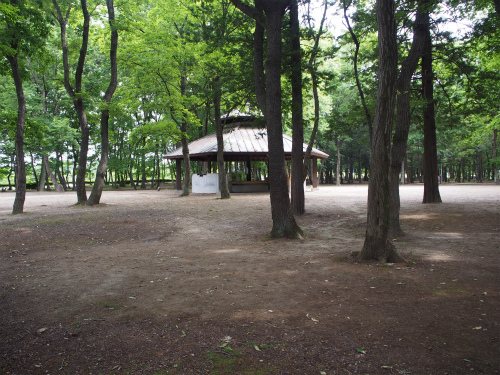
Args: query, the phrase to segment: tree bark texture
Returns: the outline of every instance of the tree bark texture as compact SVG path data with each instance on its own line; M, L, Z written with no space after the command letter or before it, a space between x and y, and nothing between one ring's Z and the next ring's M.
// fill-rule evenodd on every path
M46 172L56 191L57 192L61 192L64 190L62 185L58 183L56 177L52 171L51 172L50 165L48 155L43 155L44 164Z
M390 180L390 210L389 229L391 236L401 236L404 234L400 224L399 216L400 210L399 176L406 153L408 137L411 119L410 116L410 88L412 76L417 68L424 49L426 30L429 26L429 13L422 7L426 7L426 1L422 1L417 10L415 21L413 27L413 39L411 48L407 57L402 64L397 80L397 115L396 126L393 137L391 151Z
M26 170L24 158L24 133L26 110L26 102L18 59L18 52L15 55L7 57L12 73L15 85L18 104L18 110L16 126L15 143L15 153L16 157L15 174L15 181L16 191L12 214L23 214L26 191ZM17 49L16 45L13 49Z
M108 18L111 30L110 58L111 72L110 82L104 96L105 109L101 113L101 158L97 170L96 177L87 205L94 205L99 204L102 194L109 156L109 111L108 106L116 89L118 80L117 58L118 38L118 32L116 28L113 0L106 0L106 4L108 12Z
M191 176L190 163L189 150L187 134L187 120L184 114L183 116L180 129L182 133L181 140L183 157L184 173L184 179L183 183L181 196L188 196L189 192ZM187 83L187 77L183 74L181 78L181 94L183 97L186 95Z
M341 146L343 142L338 137L336 141L337 151L337 157L336 176L336 186L340 186L341 178L340 176L341 172Z
M432 46L430 27L425 29L425 41L424 50L422 58L422 94L425 104L423 116L424 120L424 190L423 203L441 203L441 199L439 191L437 156L437 145L436 134L435 111L433 91L434 77L432 59L433 61Z
M60 182L60 186L61 184L64 191L67 191L67 186L65 178L63 173L64 171L62 170L63 166L62 156L57 150L56 153L56 162L55 173Z
M60 8L56 0L51 0L56 10L57 14L56 18L60 26L63 55L64 85L69 96L72 98L79 122L81 133L81 138L76 183L77 203L85 203L87 199L85 183L89 140L89 129L85 111L85 108L82 96L82 77L88 45L90 21L90 17L87 6L86 0L81 0L81 6L84 18L82 37L82 41L75 76L75 88L72 87L70 81L70 72L67 41L66 38L66 29L71 9L69 5L64 19Z
M266 115L268 135L270 195L273 225L271 233L272 237L298 238L303 233L296 223L292 210L288 193L287 176L285 165L281 116L281 70L282 46L281 25L284 12L290 0L268 0L263 5L266 14L267 48L266 75L266 94L267 106Z
M290 11L290 22L292 38L291 44L292 48L291 63L292 106L292 157L291 188L291 201L293 209L293 213L297 215L302 215L305 211L304 179L305 179L304 171L303 150L304 137L303 118L302 76L301 56L300 45L300 27L297 0L291 0Z
M324 8L319 30L314 37L314 43L308 63L308 69L311 76L314 102L314 122L309 141L304 157L302 182L307 178L307 167L311 158L311 153L316 137L319 125L320 106L318 89L319 81L317 73L317 68L316 59L319 48L319 42L323 32L324 23L326 19L326 15L328 7L328 1L324 1ZM318 177L313 173L313 179ZM311 23L309 28L313 30Z
M217 146L217 160L219 180L219 187L221 195L221 199L229 199L230 195L228 185L227 176L224 165L224 150L223 133L224 127L221 120L221 95L222 95L220 86L221 82L220 76L215 79L214 86L214 110L216 130Z
M495 159L497 154L497 136L498 130L494 128L493 133L493 137L492 154L492 158ZM499 172L498 164L494 163L492 165L494 182L498 184L500 183Z
M42 164L38 186L38 191L44 191L45 186L46 182L47 175L44 157L42 155Z
M264 59L264 43L265 29L263 25L256 21L256 25L254 33L254 81L257 103L264 116L266 116L266 91L265 82Z
M379 63L377 101L374 121L368 197L367 227L364 245L360 255L360 260L377 260L381 262L400 262L404 259L398 254L394 245L388 240L389 218L389 179L391 136L395 104L396 92L397 62L397 50L395 12L394 0L377 0L377 19L378 29Z
M354 68L354 73L357 87L365 114L366 119L369 130L370 140L370 145L372 144L373 132L373 120L370 112L367 106L363 90L360 82L358 68L358 60L360 45L359 41L350 24L349 19L347 15L347 7L345 0L343 0L344 15L347 25L355 46L354 61L353 60Z

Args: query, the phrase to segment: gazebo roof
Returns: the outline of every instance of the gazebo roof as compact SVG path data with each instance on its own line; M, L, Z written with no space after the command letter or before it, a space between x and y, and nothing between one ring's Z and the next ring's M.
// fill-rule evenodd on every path
M259 119L249 117L225 118L226 127L230 122L232 126L225 129L223 133L224 147L224 159L227 161L244 161L249 159L264 161L268 159L268 149L267 128L260 126L255 127ZM216 159L217 149L217 144L216 133L211 134L189 143L189 151L190 159L194 161L210 161ZM291 159L292 143L292 137L283 134L283 142L285 157ZM178 159L183 157L181 147L163 156L167 159ZM328 158L329 155L313 147L311 153L311 157L316 157L322 159ZM303 144L303 152L305 153L308 144Z

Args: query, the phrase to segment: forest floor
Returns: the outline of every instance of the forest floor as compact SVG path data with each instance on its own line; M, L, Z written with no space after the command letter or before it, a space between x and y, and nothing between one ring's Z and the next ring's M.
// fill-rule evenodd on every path
M401 219L406 236L393 241L407 260L405 264L356 263L353 254L362 248L365 233L367 185L321 186L319 191L306 192L306 214L296 219L308 236L302 240L270 240L271 220L269 194L233 194L231 200L217 200L215 195L193 195L182 198L172 189L104 191L100 206L76 206L76 193L28 192L24 215L10 215L15 194L0 192L0 374L317 374L382 374L413 375L500 374L500 186L488 184L452 185L439 186L444 204L421 204L423 185L401 185Z

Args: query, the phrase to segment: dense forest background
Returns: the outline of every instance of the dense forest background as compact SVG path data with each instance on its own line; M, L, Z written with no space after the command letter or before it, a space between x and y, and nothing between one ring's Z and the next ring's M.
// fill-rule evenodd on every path
M180 146L182 139L191 141L215 131L217 117L236 113L259 114L254 84L254 41L255 21L236 8L230 0L81 1L0 0L0 124L0 183L6 190L16 188L15 172L17 163L16 142L19 138L19 83L22 87L26 106L23 140L28 189L76 189L79 171L87 184L97 185L98 165L106 158L102 182L116 187L155 188L162 182L176 178L175 165L162 155ZM331 156L319 165L320 183L361 183L370 177L370 123L376 104L378 61L377 30L374 2L367 0L335 1L305 1L299 1L305 141L309 141L315 122L319 126L313 144ZM500 71L498 1L428 0L430 20L438 173L442 182L480 182L497 179L500 160L496 151L496 138L500 123ZM424 112L427 101L422 94L423 69L418 66L409 86L411 123L401 179L406 183L423 181ZM290 42L290 17L288 11L283 18L282 113L284 132L292 134L292 46ZM399 64L403 62L410 50L418 1L396 1ZM204 166L191 162L191 173L199 173ZM258 167L266 173L266 163Z

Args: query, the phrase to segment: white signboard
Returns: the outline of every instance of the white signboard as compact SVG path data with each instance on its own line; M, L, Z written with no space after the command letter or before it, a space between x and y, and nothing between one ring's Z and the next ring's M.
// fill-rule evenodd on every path
M192 175L192 193L213 194L217 194L219 191L219 178L217 173L210 173L202 176L198 175Z

